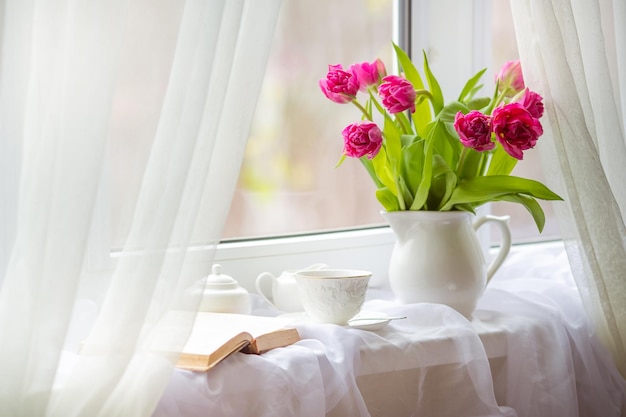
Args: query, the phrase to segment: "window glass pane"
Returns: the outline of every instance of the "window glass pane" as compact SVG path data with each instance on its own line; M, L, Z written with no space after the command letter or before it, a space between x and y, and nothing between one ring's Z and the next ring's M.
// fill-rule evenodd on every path
M339 105L328 101L319 89L318 80L325 77L329 64L341 64L345 67L355 62L372 61L377 57L392 65L392 18L393 0L319 0L315 1L287 1L283 2L266 76L240 177L239 185L233 200L230 217L224 231L224 238L248 237L306 232L381 224L380 207L375 198L375 188L358 160L346 160L339 168L334 168L340 157L343 145L341 130L348 124L359 120L360 112L351 104Z
M384 224L372 182L357 160L349 159L335 169L342 150L341 130L348 124L357 121L360 113L351 104L339 105L327 100L318 88L318 81L325 76L328 64L349 64L381 58L392 71L393 0L320 0L283 2L266 76L230 216L224 231L224 238L241 238L324 231ZM125 49L112 118L111 135L120 139L112 142L110 164L105 175L110 183L110 195L102 197L112 201L112 213L106 217L113 247L121 246L128 232L136 195L156 125L169 72L181 10L178 2L169 1L146 19L145 10L133 10L136 24L129 25L139 38L152 40L130 45ZM491 205L492 214L510 214L514 241L560 238L558 227L550 203L541 202L547 217L544 233L539 235L530 215L518 204L500 203ZM493 1L492 37L493 41L492 73L506 61L518 58L509 2ZM525 159L516 166L513 174L544 181L538 150L525 151Z
M359 117L359 112L350 104L343 106L328 101L318 87L318 81L326 75L328 64L349 64L379 58L389 63L392 59L392 18L393 0L319 0L315 1L283 1L266 75L230 216L224 237L254 237L354 227L382 223L374 187L357 160L348 161L338 168L334 168L342 152L341 129ZM137 40L124 46L111 117L109 160L103 176L105 183L102 203L110 202L110 210L104 210L98 225L106 236L104 246L122 247L130 230L138 192L158 123L175 50L183 3L175 0L165 0L155 9L143 3L129 11L128 38Z
M275 40L257 113L224 237L251 237L310 232L385 224L379 214L380 205L375 198L375 188L363 168L356 160L347 159L341 167L334 168L342 149L341 129L360 115L350 103L342 107L327 100L319 90L318 80L325 76L327 65L340 63L346 66L352 63L380 58L389 66L394 62L390 42L392 35L392 0L355 0L345 1L325 0L314 2L284 2L276 31ZM540 202L546 212L547 220L543 234L539 235L532 219L522 206L508 203L491 204L492 214L510 215L513 239L517 242L559 238L559 231L550 203ZM493 53L492 60L494 72L506 61L518 58L509 2L493 2ZM525 159L516 166L512 174L544 181L537 150L525 151Z

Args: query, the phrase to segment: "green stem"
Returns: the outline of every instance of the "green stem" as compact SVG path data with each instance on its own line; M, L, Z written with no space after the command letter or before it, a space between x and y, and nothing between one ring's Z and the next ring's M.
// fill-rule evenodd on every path
M485 176L488 170L489 164L493 156L493 151L490 151L483 157L481 161L481 165L479 169L479 176Z
M463 167L465 163L466 158L469 151L467 147L464 146L461 153L458 164L457 163L457 168L456 172L457 178L461 179L461 176L463 172Z
M419 89L421 90L416 90L416 97L420 96L421 95L426 96L432 103L433 97L432 95L428 90L424 89Z
M403 193L399 179L398 179L396 175L396 181L395 179L396 187L398 192L397 199L399 204L400 210L404 211L405 209L406 211L406 205L405 205Z
M497 89L495 93L494 92L494 97L484 113L490 115L495 107L499 104L504 100L506 91L503 91L501 94L497 95Z
M360 158L359 159L368 173L378 189L384 187L384 185L380 180L376 174L375 170L372 164L371 160L368 159L366 155Z
M410 125L407 118L402 116L404 116L404 114L399 112L397 116L396 114L396 118L399 122L403 130L404 134L412 134Z
M357 99L352 100L352 102L366 117L369 121L372 121L372 115L367 111L365 107L364 107L359 103Z
M394 121L390 116L387 111L385 111L383 107L378 101L372 91L371 90L369 91L370 95L370 99L374 104L375 106L383 116L384 118L393 123L394 123Z

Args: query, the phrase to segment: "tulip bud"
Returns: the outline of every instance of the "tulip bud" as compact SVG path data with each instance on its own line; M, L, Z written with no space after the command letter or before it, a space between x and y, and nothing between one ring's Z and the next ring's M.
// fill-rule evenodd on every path
M386 69L383 62L379 59L377 59L371 63L365 62L358 64L353 64L350 69L358 81L360 87L360 91L367 91L370 86L378 86L382 78L386 76Z
M498 82L498 92L504 92L506 97L512 97L523 90L525 87L521 65L519 59L514 61L509 61L504 64L499 72L496 76L496 82Z

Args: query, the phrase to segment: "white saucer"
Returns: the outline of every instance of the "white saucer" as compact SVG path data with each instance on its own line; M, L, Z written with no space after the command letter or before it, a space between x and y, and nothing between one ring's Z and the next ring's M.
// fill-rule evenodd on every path
M392 320L387 314L379 312L374 312L362 311L349 321L347 327L356 329L373 331L382 329Z
M391 317L384 313L378 312L362 311L349 321L348 324L342 327L364 330L373 331L382 329L391 321ZM288 313L280 315L280 317L288 317L293 318L295 322L306 323L313 323L313 322L306 312L296 312L294 313Z

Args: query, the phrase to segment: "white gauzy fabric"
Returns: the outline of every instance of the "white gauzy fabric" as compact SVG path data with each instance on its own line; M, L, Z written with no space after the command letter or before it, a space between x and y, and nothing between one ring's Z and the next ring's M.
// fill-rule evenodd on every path
M626 411L626 383L620 374L610 354L597 338L595 330L587 318L563 245L555 245L547 248L541 245L531 250L520 251L509 258L505 269L489 284L488 289L479 303L477 317L481 320L489 322L507 322L506 327L512 329L507 334L506 350L507 354L506 370L494 370L494 383L507 385L506 395L500 400L515 409L519 416L622 416Z
M14 143L19 161L18 220L9 262L0 279L0 416L150 416L170 377L177 357L169 353L181 348L192 325L199 299L188 289L209 270L211 258L190 264L183 261L194 232L209 247L217 242L229 206L260 87L280 1L200 0L153 2L147 0L49 1L2 1L0 103L0 135ZM146 155L137 158L139 184L126 241L113 266L94 264L87 248L97 227L96 218L109 184L108 151L114 147L125 117L136 126L127 135L140 136L140 131L150 133ZM159 335L157 320L172 309L190 312L178 335ZM147 64L134 66L139 54Z
M543 117L545 136L538 144L550 184L566 201L554 206L560 220L561 230L583 301L601 339L610 348L622 374L626 375L626 245L626 188L622 185L626 174L626 114L624 90L626 83L625 47L626 4L620 0L587 0L565 1L524 0L511 2L521 60L526 84L544 96L547 117Z
M259 355L234 354L204 374L180 370L174 373L153 417L198 417L207 415L271 417L282 416L426 416L449 417L467 416L546 417L578 416L619 417L626 411L626 383L617 370L608 351L598 342L584 312L569 266L563 245L550 244L513 252L488 286L471 321L445 306L430 304L395 304L386 288L371 291L363 310L407 317L376 331L359 330L330 325L295 322L303 339L294 345ZM253 311L260 314L279 314L258 297Z

